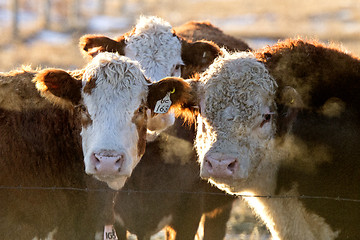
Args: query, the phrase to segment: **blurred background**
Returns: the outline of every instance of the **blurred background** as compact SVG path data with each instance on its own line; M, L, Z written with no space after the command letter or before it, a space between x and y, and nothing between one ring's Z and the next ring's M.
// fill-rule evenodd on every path
M156 15L162 17L174 26L178 26L190 20L208 20L227 33L243 39L254 49L275 43L279 39L298 36L318 39L326 43L330 42L342 46L356 55L360 55L360 0L309 0L305 1L285 0L184 0L180 1L162 0L0 0L0 55L0 71L7 71L25 64L30 64L34 67L41 66L53 66L73 69L80 67L87 62L78 51L77 43L80 36L87 33L101 33L112 37L122 34L134 26L139 15Z
M130 30L140 15L156 15L163 18L174 26L178 26L190 20L208 20L228 34L244 40L254 49L273 44L280 39L295 37L313 38L341 47L360 57L360 0L308 0L304 1L286 0L184 0L180 1L164 0L0 0L0 71L8 71L26 65L30 65L34 68L41 67L55 67L67 69L80 68L88 61L82 57L78 48L78 40L80 36L90 33L103 34L112 37L118 36ZM226 240L239 239L249 239L249 234L254 239L268 239L269 235L263 225L258 223L247 208L237 201L234 206L232 215L228 225L228 232ZM161 233L153 239L164 239Z

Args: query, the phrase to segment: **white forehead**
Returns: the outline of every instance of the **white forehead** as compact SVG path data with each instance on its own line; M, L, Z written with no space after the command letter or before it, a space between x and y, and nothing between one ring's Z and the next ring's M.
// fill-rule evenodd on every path
M172 26L167 22L160 18L152 16L150 17L141 16L138 21L132 33L128 36L125 36L126 44L125 55L135 60L139 61L145 73L145 75L153 81L157 81L165 77L170 76L173 67L178 64L183 64L181 57L181 41L172 33Z
M217 58L207 71L200 76L201 85L199 94L206 107L202 111L210 121L219 122L223 120L221 115L231 112L236 116L236 120L240 121L245 124L252 121L264 107L264 105L272 103L274 99L277 85L274 79L272 78L263 64L257 61L253 54L248 52L239 52L231 54L222 49L225 54Z
M95 80L95 85L91 90L90 94L86 91L82 91L84 103L88 106L90 112L97 111L94 109L107 108L111 107L108 105L117 106L122 105L120 110L124 113L127 111L133 111L138 108L142 101L145 100L147 94L148 84L138 63L116 53L103 52L98 54L86 67L83 77L83 90L85 86L91 79Z

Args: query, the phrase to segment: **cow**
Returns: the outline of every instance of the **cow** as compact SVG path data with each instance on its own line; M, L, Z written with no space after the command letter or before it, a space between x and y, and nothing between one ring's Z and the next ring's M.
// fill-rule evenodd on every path
M100 52L116 52L139 62L147 77L150 81L154 82L166 77L171 76L180 77L182 68L191 69L200 71L210 65L220 52L219 46L209 41L201 40L194 42L179 38L173 30L171 25L163 19L153 16L140 16L135 26L128 32L114 39L101 35L85 35L80 38L79 43L80 48L84 55L91 58L95 56ZM173 114L169 113L152 118L152 123L149 123L149 140L155 137L161 131L174 124L175 118ZM154 132L153 126L158 130Z
M183 120L168 121L162 116L152 117L148 127L148 132L153 129L152 124L158 129L155 135L158 139L148 135L145 154L135 170L134 174L125 185L123 190L118 193L115 203L116 225L116 231L120 238L125 238L127 230L137 235L139 239L147 239L168 224L169 239L194 239L202 213L218 212L217 214L207 215L205 222L205 239L222 239L225 235L226 225L234 198L226 195L199 178L198 171L199 171L192 145L194 137L194 128L183 127ZM138 60L144 71L145 75L152 81L158 81L162 76L180 75L180 71L172 71L180 68L175 67L161 68L163 65L173 64L173 66L184 64L182 71L187 68L198 71L202 70L207 67L220 52L220 48L216 44L204 40L192 41L180 38L175 34L169 23L159 18L153 17L141 17L135 27L129 32L114 40L104 36L94 35L85 35L80 40L80 48L85 54L91 57L103 51L117 52ZM179 151L171 147L181 144L185 154L179 162ZM159 65L163 74L159 75L153 70ZM128 191L146 191L145 194L138 193L128 194ZM176 189L177 193L171 194L163 193L163 191L174 192ZM175 152L161 150L165 147ZM193 196L189 197L189 192L193 192ZM175 140L169 142L169 138ZM164 222L165 217L169 220ZM159 175L153 173L163 173Z
M197 132L195 145L200 165L200 176L228 193L240 196L266 225L274 239L357 239L360 233L358 225L360 221L360 192L358 185L360 178L360 162L357 158L359 155L360 133L360 98L358 92L360 88L360 59L340 49L325 45L315 40L289 39L253 52L223 53L199 78L189 81L193 89L193 99L183 107L195 104L200 108L197 120Z
M183 121L176 120L174 125L164 131L153 141L147 143L145 153L141 160L124 186L117 195L114 208L116 221L115 226L119 239L126 239L126 231L133 233L140 239L150 239L150 236L156 233L165 227L166 239L195 239L201 217L205 213L204 230L204 239L224 239L226 232L226 224L230 216L234 197L223 193L199 178L199 167L196 161L196 154L193 148L194 127L183 127Z
M153 108L158 100L156 95L174 91L169 97L173 104L178 102L180 95L189 86L182 80L170 80L152 84L146 78L138 63L116 53L100 53L83 69L69 72L59 69L30 70L28 69L2 74L0 80L0 162L3 173L0 177L1 191L5 191L1 198L1 210L0 230L5 239L28 239L36 236L40 238L55 236L56 239L87 239L95 237L83 229L95 230L90 228L97 219L84 213L96 208L95 212L104 213L98 207L87 203L97 199L90 199L84 190L93 179L87 176L83 171L106 183L113 189L121 189L145 151L147 115L146 108ZM148 91L152 93L152 99L147 99ZM116 193L110 189L105 190L111 194ZM180 97L187 97L183 93Z

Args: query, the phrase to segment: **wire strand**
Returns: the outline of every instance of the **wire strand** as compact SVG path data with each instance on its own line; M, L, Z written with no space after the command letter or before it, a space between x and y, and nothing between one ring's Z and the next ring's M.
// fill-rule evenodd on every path
M338 196L339 197L321 196L294 195L247 195L241 194L236 196L240 198L253 198L251 197L257 198L280 199L313 199L332 200L339 201L356 202L360 203L360 199L345 198ZM65 187L34 187L12 186L0 186L0 190L51 190L49 191L62 190L74 191L85 192L100 192L115 191L109 188L87 188ZM201 192L183 191L159 190L153 191L139 190L127 189L123 189L118 191L119 192L131 194L160 194L158 193L167 194L186 194L209 195L216 195L220 196L226 193L214 192Z

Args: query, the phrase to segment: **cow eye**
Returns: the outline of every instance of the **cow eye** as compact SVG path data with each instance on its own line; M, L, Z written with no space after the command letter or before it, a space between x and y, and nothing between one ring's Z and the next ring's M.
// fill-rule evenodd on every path
M139 107L138 112L140 113L144 113L146 109L144 106L140 106L142 107Z
M268 122L270 122L271 118L271 114L263 114L262 117L263 115L263 120L260 125L260 127L263 127L264 124Z
M87 110L85 106L81 104L78 105L77 106L76 104L75 109L81 112L86 112Z

